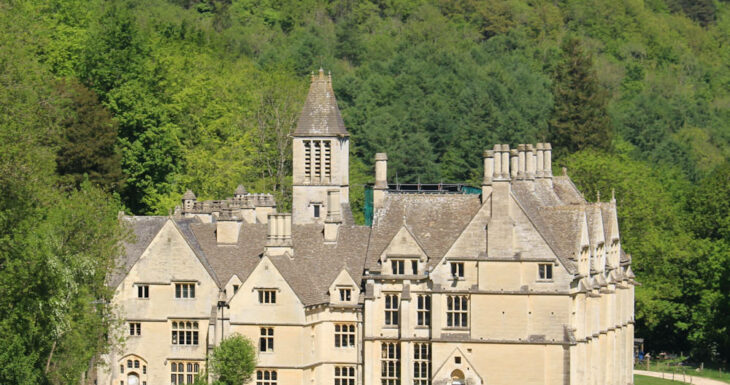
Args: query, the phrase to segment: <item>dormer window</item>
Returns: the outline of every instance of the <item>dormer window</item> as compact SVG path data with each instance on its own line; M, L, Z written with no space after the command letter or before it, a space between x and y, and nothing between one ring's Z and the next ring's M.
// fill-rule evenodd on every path
M411 263L412 273L413 275L417 275L418 273L418 260L412 260Z
M403 260L391 260L391 264L392 272L393 275L404 275L405 273L405 261Z
M344 302L348 302L351 301L352 295L352 289L348 288L339 288L340 301Z
M451 262L450 267L451 265L451 275L453 279L457 279L464 278L464 263L462 262Z

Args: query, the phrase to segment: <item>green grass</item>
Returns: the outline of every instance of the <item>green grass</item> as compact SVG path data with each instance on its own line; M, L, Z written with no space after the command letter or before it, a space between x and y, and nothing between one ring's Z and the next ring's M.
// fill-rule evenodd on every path
M657 362L659 363L652 362L648 370L662 372L680 374L684 373L696 377L701 377L719 380L730 383L730 372L706 368L699 372L697 371L695 367L670 365L675 363L672 361L668 361L666 362ZM637 365L635 369L647 370L646 365Z
M679 381L674 381L663 379L644 376L638 375L634 375L634 385L675 385L682 383Z

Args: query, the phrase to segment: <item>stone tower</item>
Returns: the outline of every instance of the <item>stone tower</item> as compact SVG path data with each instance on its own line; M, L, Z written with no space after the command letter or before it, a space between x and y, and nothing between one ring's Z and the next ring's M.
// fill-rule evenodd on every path
M292 220L293 224L324 223L328 212L327 203L328 190L339 190L339 203L344 204L349 203L349 134L345 128L333 91L331 75L325 75L321 68L318 73L312 75L310 89L296 128L293 134L293 187Z

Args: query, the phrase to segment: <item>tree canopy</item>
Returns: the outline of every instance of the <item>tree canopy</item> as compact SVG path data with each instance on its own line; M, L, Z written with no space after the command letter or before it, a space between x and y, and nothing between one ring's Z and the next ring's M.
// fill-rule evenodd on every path
M209 358L209 369L214 379L213 384L222 385L239 385L247 383L251 380L253 372L257 363L257 353L256 346L247 338L238 334L234 334L226 338L214 349Z

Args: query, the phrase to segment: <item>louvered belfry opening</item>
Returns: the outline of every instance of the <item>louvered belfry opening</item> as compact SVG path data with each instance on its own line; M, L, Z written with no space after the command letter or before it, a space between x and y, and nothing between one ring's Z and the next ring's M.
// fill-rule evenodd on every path
M304 175L307 183L326 183L330 181L332 176L332 148L330 140L306 140L304 143Z

